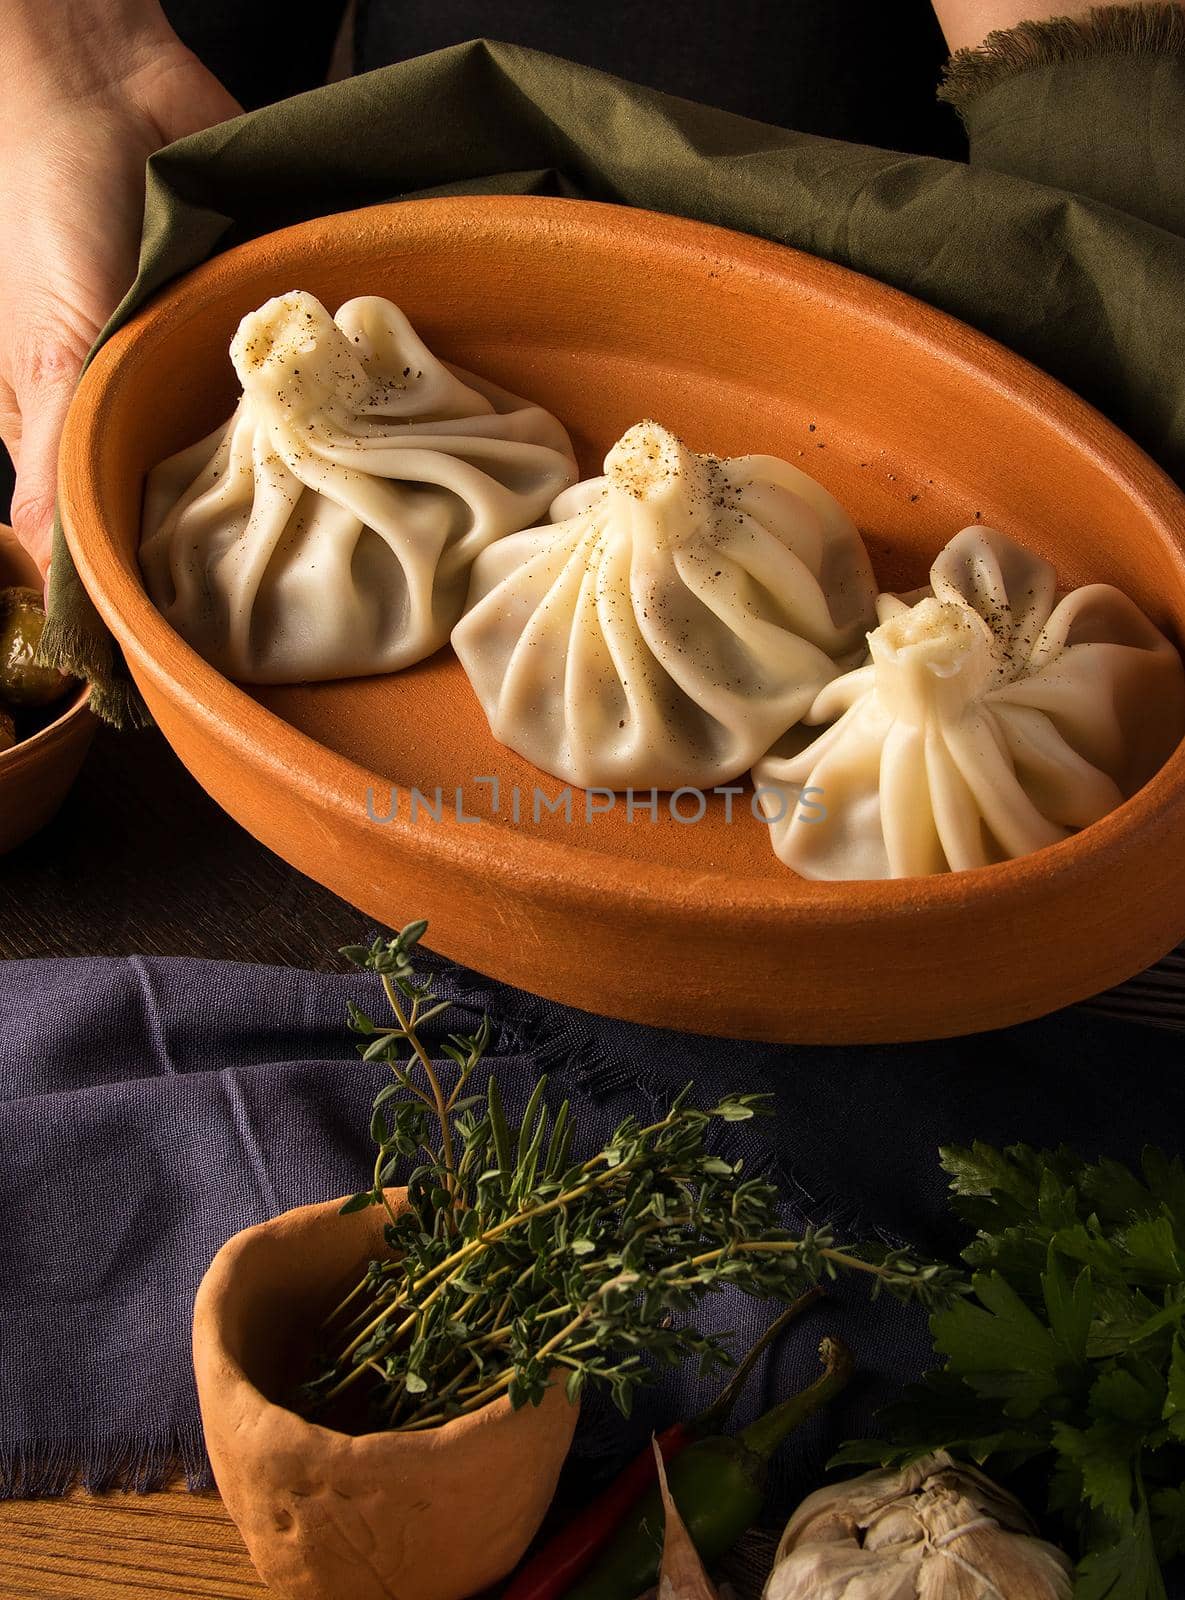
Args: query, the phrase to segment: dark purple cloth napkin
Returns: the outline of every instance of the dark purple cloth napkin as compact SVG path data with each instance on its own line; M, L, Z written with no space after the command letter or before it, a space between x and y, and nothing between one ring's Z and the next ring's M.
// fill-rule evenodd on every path
M0 963L0 1494L58 1494L78 1479L93 1488L157 1486L179 1468L197 1485L206 1471L190 1368L189 1323L194 1291L211 1256L231 1233L295 1205L350 1192L366 1180L369 1104L385 1070L360 1064L343 1024L347 998L381 1009L370 978L195 961L129 958ZM773 1092L776 1118L722 1129L722 1151L774 1169L786 1188L789 1221L834 1221L844 1229L949 1254L961 1242L947 1215L935 1147L946 1140L1061 1142L1131 1160L1147 1140L1180 1150L1185 1096L1178 1035L1071 1012L1001 1033L946 1043L877 1048L797 1048L731 1043L607 1022L492 985L444 962L433 962L439 988L464 1006L444 1022L467 1027L487 1008L498 1023L491 1059L512 1112L545 1066L557 1096L570 1095L590 1147L629 1111L645 1112L692 1079L704 1104L726 1089ZM799 1323L752 1379L739 1423L813 1375L818 1338L836 1330L855 1350L862 1374L843 1401L781 1453L771 1506L774 1516L817 1481L828 1453L844 1438L867 1429L874 1407L928 1364L924 1320L917 1312L843 1284L831 1302ZM708 1397L692 1373L675 1373L646 1393L627 1424L605 1403L589 1403L580 1428L575 1469L592 1477L643 1444L653 1427L701 1408ZM743 1349L773 1312L724 1295L712 1307L714 1328L734 1330Z

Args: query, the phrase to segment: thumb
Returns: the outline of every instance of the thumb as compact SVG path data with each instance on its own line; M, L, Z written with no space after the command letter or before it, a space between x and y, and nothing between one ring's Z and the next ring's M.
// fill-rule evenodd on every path
M164 75L145 96L148 108L162 140L166 144L242 115L242 107L211 73L194 57Z
M10 517L15 534L45 575L51 559L52 534L57 491L58 452L66 413L81 369L82 360L66 348L55 347L44 352L35 365L35 371L17 386L16 396L21 415L21 438L18 467Z

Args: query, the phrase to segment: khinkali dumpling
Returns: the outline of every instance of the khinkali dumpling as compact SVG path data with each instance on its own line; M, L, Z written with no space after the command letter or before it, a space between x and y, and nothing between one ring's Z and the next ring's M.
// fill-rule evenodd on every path
M709 785L738 776L801 716L844 658L860 646L874 615L875 588L867 555L855 526L828 492L786 462L763 455L724 460L694 453L653 421L630 428L605 459L605 476L570 488L551 508L552 524L504 538L485 550L473 567L467 612L453 632L453 644L486 713L495 737L549 773L585 788L671 788Z
M141 562L150 596L176 630L201 654L235 679L264 684L391 672L422 659L444 644L463 607L472 560L490 541L535 522L577 473L567 433L552 415L474 376L457 374L431 355L396 305L376 296L350 300L333 319L313 295L295 292L277 297L243 319L230 350L244 394L228 425L154 469L146 491Z
M805 721L833 724L798 754L761 760L752 774L780 858L804 877L820 879L883 879L973 868L1032 852L1100 819L1138 789L1162 764L1185 732L1185 676L1177 651L1132 601L1112 586L1094 583L1057 598L1056 574L1050 565L994 530L971 526L946 545L931 570L932 591L911 604L888 595L878 600L879 627L869 636L870 660L822 689Z

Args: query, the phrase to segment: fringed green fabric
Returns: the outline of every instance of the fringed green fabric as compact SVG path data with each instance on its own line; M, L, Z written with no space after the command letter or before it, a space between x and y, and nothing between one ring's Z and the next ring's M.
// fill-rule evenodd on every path
M68 553L59 519L55 523L48 613L38 652L39 663L90 682L90 707L100 719L122 729L130 730L150 726L153 720L131 677L113 640L83 588Z
M991 32L981 46L957 50L946 66L937 97L963 114L972 100L1001 81L1031 70L1106 56L1180 56L1185 54L1185 8L1175 0L1163 0L1159 3L1099 6L1082 17L1055 17L1045 21L1025 21L1010 29Z
M1181 235L1185 232L1185 7L1176 3L1101 6L1078 18L1059 18L989 35L983 46L953 56L940 95L957 108L968 130L970 163L1109 206L1132 223L1143 223ZM1133 302L1143 294L1138 273L1129 284Z

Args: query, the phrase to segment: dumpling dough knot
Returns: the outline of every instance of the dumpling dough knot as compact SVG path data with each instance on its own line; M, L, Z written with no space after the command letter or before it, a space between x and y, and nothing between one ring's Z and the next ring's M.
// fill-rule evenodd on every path
M723 487L714 494L712 471L715 459L692 451L670 431L649 419L630 427L605 457L606 491L610 515L624 529L631 529L638 515L644 516L647 539L651 547L684 542L700 531Z
M876 669L876 694L887 714L921 728L935 712L944 717L957 716L965 706L982 696L999 672L991 634L983 620L968 607L929 597L885 620L868 638L870 654Z
M277 296L243 318L230 349L231 358L245 394L261 396L280 409L293 421L304 421L318 413L362 410L370 397L372 385L365 368L336 322L314 296L300 290Z

